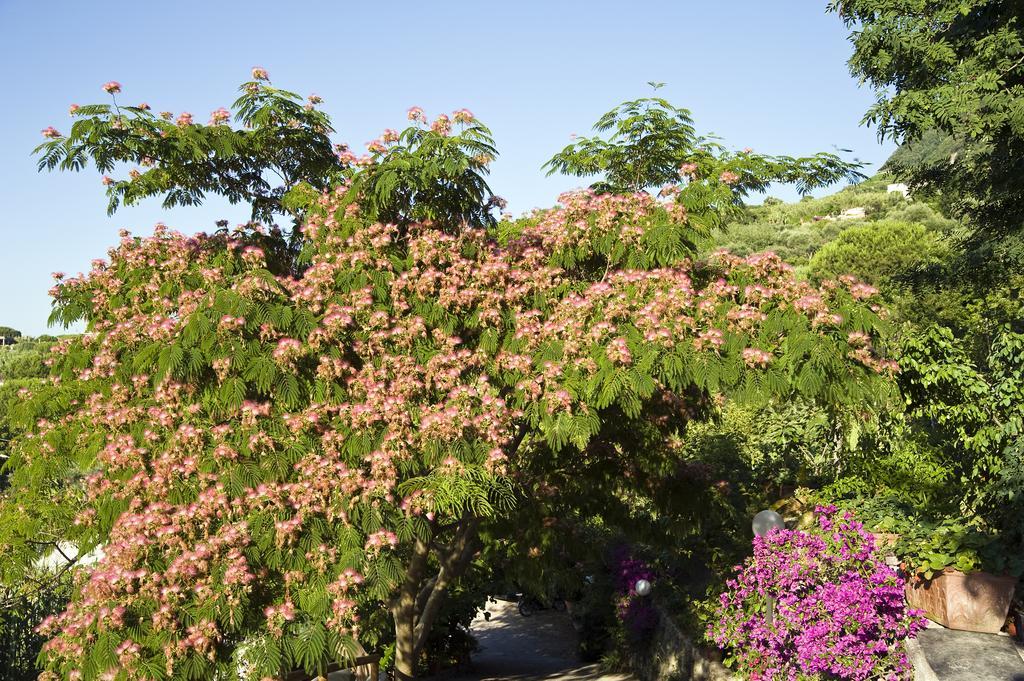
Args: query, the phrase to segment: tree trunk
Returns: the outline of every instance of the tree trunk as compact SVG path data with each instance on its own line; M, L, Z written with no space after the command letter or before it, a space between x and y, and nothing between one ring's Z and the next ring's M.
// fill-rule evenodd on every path
M450 546L439 546L433 542L429 545L422 542L416 542L412 559L398 595L392 603L391 610L395 627L395 675L401 681L415 678L417 665L432 627L436 621L447 594L448 587L466 572L473 557L479 518L467 518L460 521ZM426 574L431 549L436 554L439 566L436 574L427 579Z
M415 632L416 618L416 601L428 563L430 551L430 544L417 540L414 546L413 553L406 575L391 609L395 628L395 666L397 678L401 681L415 677L417 657Z
M406 681L415 678L417 662L417 655L415 649L415 641L414 628L411 622L404 622L396 619L395 624L396 645L395 650L395 670L397 681Z

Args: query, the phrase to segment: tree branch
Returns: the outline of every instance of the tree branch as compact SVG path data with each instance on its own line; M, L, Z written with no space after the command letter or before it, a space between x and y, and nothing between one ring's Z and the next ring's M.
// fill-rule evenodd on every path
M441 565L437 576L431 580L432 584L427 594L419 593L417 601L423 600L423 606L419 613L414 630L414 648L417 653L422 650L430 630L439 613L450 584L464 573L475 552L476 531L479 527L480 519L475 517L469 517L458 530L450 548L444 555L439 556Z
M529 426L524 420L520 425L519 429L514 437L506 446L506 456L510 458L515 454L529 432Z
M413 555L402 586L398 593L392 599L390 604L393 612L397 615L399 608L411 605L406 602L404 596L418 593L422 579L423 572L427 564L430 548L427 543L417 539L413 548Z

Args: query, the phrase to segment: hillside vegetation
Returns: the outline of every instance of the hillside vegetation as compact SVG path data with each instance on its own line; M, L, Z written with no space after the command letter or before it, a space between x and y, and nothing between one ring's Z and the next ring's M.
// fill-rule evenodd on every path
M714 248L725 248L742 255L769 250L774 251L804 274L810 275L809 263L822 248L840 239L841 235L856 227L861 238L876 231L889 231L888 239L899 243L911 235L907 232L893 232L891 226L886 230L878 224L884 222L920 226L914 237L929 242L927 253L933 255L937 242L954 233L957 223L945 217L930 204L904 197L900 192L889 192L886 187L895 180L883 173L860 183L848 186L833 194L819 198L808 197L796 203L786 203L769 196L762 205L747 207L740 217L714 238ZM871 280L870 272L853 270L847 272ZM904 266L915 266L917 262L905 262ZM835 272L822 270L822 274Z

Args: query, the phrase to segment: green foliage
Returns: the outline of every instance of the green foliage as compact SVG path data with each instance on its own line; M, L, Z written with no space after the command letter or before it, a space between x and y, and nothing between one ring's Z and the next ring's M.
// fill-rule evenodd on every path
M976 497L980 490L975 483L998 474L1002 466L1003 450L1012 442L1024 435L1024 335L1005 328L994 340L984 365L976 365L960 341L945 327L931 327L905 337L901 363L902 371L900 381L903 385L910 416L918 421L920 427L950 450L955 470L969 486L969 497Z
M986 495L983 501L986 515L992 521L992 525L998 532L1005 545L1012 547L1024 547L1024 516L1020 512L1024 498L1024 437L1018 437L1004 452L1004 457L998 477L986 491Z
M35 680L40 671L36 661L46 637L34 631L45 617L59 613L66 605L71 593L71 585L67 575L59 576L38 569L13 581L4 569L0 575L0 669L5 670L5 677L17 681ZM7 488L11 470L7 464L12 440L31 429L29 414L50 415L55 411L38 411L26 408L27 397L36 392L49 393L51 405L62 405L57 411L66 407L68 403L59 397L60 389L47 388L43 378L8 378L0 381L0 460L4 461L0 480L0 492ZM47 347L54 337L39 336L36 343ZM7 546L0 555L7 559L11 557Z
M930 233L943 236L952 236L958 225L956 221L949 219L926 202L920 201L915 201L904 203L886 211L883 219L921 225Z
M403 132L396 143L375 154L375 164L366 172L355 175L354 193L363 198L363 205L376 220L405 226L415 222L435 222L450 230L457 230L466 226L491 226L496 223L490 211L505 204L499 197L492 197L490 189L484 179L490 163L497 155L489 129L474 119L465 122L457 135L438 135L422 128L411 127Z
M107 188L109 214L122 205L133 205L148 197L161 197L164 207L201 204L208 194L222 195L232 203L249 204L254 221L273 222L273 215L288 214L282 202L287 193L302 182L323 191L343 178L346 168L328 137L332 130L329 118L311 104L305 106L300 95L275 88L256 76L240 87L241 94L232 106L238 129L214 117L208 125L191 122L191 115L154 114L147 105L122 106L114 91L111 104L80 106L72 114L76 119L68 136L58 136L37 147L40 170L84 170L91 161L101 173L111 173L127 164L133 166L126 179L112 181Z
M71 114L77 119L67 136L55 133L36 149L40 170L83 170L91 161L102 173L111 173L133 164L125 179L104 178L111 214L121 205L133 205L149 197L161 197L164 208L201 204L210 193L250 206L252 221L273 224L275 216L288 215L296 229L324 191L341 186L349 192L349 200L378 220L405 226L416 221L434 221L453 231L465 225L493 226L492 210L505 206L502 199L492 196L484 177L497 154L489 130L464 109L452 115L460 129L451 135L452 119L440 115L431 128L411 127L400 134L390 130L370 145L371 153L358 158L345 144L331 144L331 119L316 107L320 99L312 94L304 105L298 94L272 87L258 68L252 81L240 85L241 94L232 106L237 127L230 125L231 113L223 109L214 112L207 126L193 121L190 114L151 113L149 106L120 106L114 91L112 105L77 106ZM299 243L298 229L292 230L292 245ZM279 257L295 257L295 252L283 252ZM427 122L420 111L415 120Z
M594 131L605 133L612 131L607 140L598 137L578 139L549 160L545 166L549 175L556 172L581 177L603 175L605 180L593 187L597 190L630 193L679 181L679 166L688 160L690 155L707 144L707 140L697 136L690 112L673 106L662 98L646 98L626 102L603 115L593 126Z
M0 381L5 381L28 378L39 378L48 374L48 368L45 363L48 353L50 344L45 342L22 341L10 346L0 347Z
M948 327L933 326L903 331L900 382L906 403L905 412L893 412L887 447L879 454L862 460L851 472L820 491L821 498L854 508L877 531L898 534L893 550L912 570L927 579L945 568L1020 573L1024 568L1020 558L1024 537L1017 501L1022 487L1020 449L1024 432L1024 336L1004 326L991 338L979 364L972 356L970 338L957 338Z
M777 203L765 202L758 206L748 206L743 215L736 218L736 222L757 222L778 225L796 225L829 217L837 217L844 211L855 208L864 208L865 219L880 219L888 216L889 212L908 205L908 201L900 193L887 191L887 186L891 181L891 176L881 173L855 184L849 185L834 193L821 197L805 196L801 201L794 203Z
M25 393L43 385L42 377L50 373L46 361L49 356L49 350L55 338L51 336L41 336L34 339L22 338L17 344L0 347L0 459L7 461L9 444L19 434L24 431L24 421L19 422L17 415ZM0 474L0 490L7 485L7 472Z
M712 246L741 254L769 251L775 252L787 262L803 270L817 252L850 228L863 228L877 221L895 221L922 225L929 234L923 238L941 252L949 250L938 243L954 232L957 223L947 218L926 202L906 200L900 193L887 191L886 187L892 180L890 175L880 174L858 184L846 187L835 193L818 198L808 197L798 203L766 202L759 206L748 206L732 219L721 233L714 235ZM926 261L935 266L936 257Z
M17 410L24 398L19 394L24 390L30 390L43 384L42 379L19 379L5 380L0 386L0 454L6 457L8 445L20 430L11 412Z
M948 250L935 234L930 232L922 225L891 220L883 220L848 228L815 253L809 264L809 270L812 277L818 280L835 279L843 275L852 275L875 285L890 285L895 279L921 268L940 263L946 257Z
M998 574L1008 571L1019 574L1023 565L1018 561L1011 565L1006 564L1005 547L1001 546L997 538L979 529L976 522L968 524L952 519L944 519L937 523L918 518L903 518L901 522L880 526L900 536L893 549L908 565L908 570L928 579L948 568L967 573L983 569Z
M46 581L41 588L34 584L26 584L17 589L4 589L2 607L0 611L0 667L4 672L4 681L35 681L42 670L37 666L37 659L46 638L35 630L46 617L59 613L66 606L71 590L70 580L65 576L54 581L51 575L39 575Z
M738 153L728 151L716 138L697 134L689 111L672 105L662 98L643 98L623 103L602 116L593 127L601 136L579 138L551 158L544 166L549 174L558 173L580 177L601 177L591 188L601 192L626 193L680 186L666 191L675 192L694 220L710 229L720 227L724 218L735 215L750 191L764 191L773 183L793 183L802 194L844 180L854 181L863 177L860 163L845 161L835 154L825 153L799 158L758 154L748 149Z
M977 516L966 518L945 514L933 504L915 505L899 499L898 495L887 493L870 497L856 497L839 501L838 505L855 511L868 529L878 535L879 543L896 556L910 573L927 580L946 569L956 570L967 573L983 570L999 574L1006 572L1019 576L1024 568L1024 563L1006 539ZM832 500L827 492L823 497L812 497Z
M795 224L781 224L756 220L749 222L739 222L731 224L720 234L714 237L714 247L723 248L740 255L746 255L769 251L776 253L786 262L795 266L805 266L817 251L837 237L847 227L843 222L831 220L825 221L811 221Z
M854 31L851 35L854 51L849 63L852 74L875 87L876 102L864 116L864 122L878 127L880 136L910 143L910 149L895 156L888 166L917 190L936 197L958 217L967 217L976 236L985 241L1022 230L1019 207L1024 199L1024 31L1018 3L1008 0L937 0L933 2L907 2L903 0L841 0L828 5Z

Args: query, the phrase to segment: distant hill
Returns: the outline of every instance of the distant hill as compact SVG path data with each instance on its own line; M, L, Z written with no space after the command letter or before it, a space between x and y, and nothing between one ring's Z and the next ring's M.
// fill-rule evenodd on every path
M884 221L917 224L937 238L942 238L956 229L958 223L945 217L930 204L907 197L900 191L889 191L888 187L895 182L891 176L880 173L860 183L848 186L833 194L819 198L808 197L798 202L787 203L770 197L761 205L748 207L741 218L728 225L727 229L714 237L712 248L726 248L741 255L771 250L805 273L811 260L818 251L851 228Z

